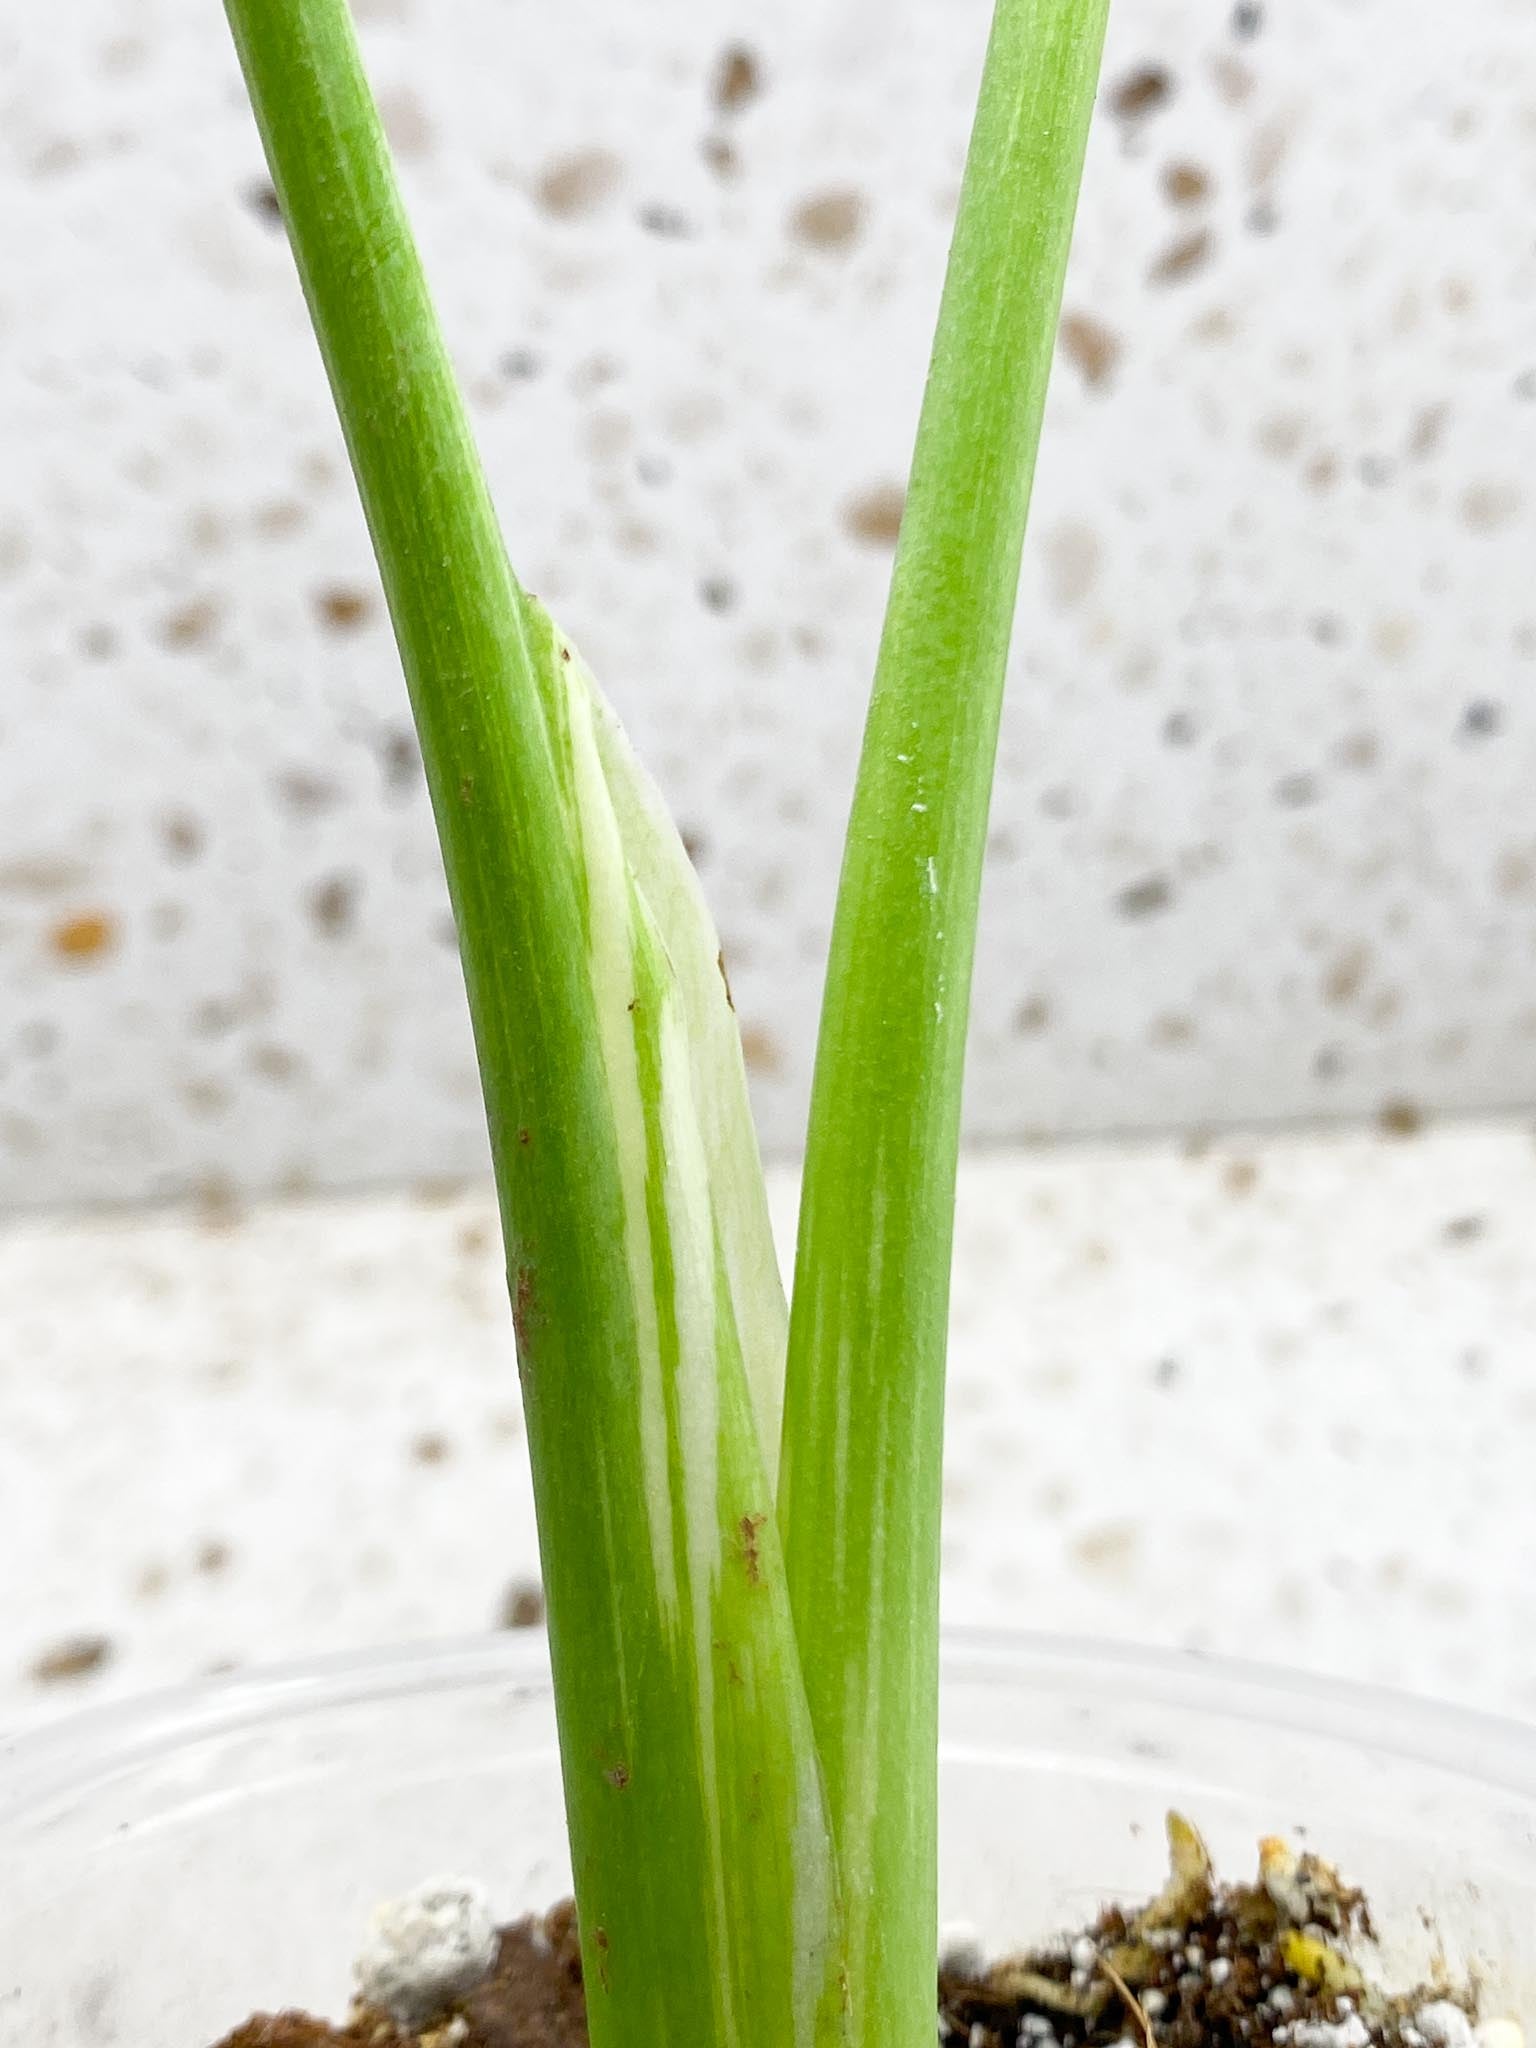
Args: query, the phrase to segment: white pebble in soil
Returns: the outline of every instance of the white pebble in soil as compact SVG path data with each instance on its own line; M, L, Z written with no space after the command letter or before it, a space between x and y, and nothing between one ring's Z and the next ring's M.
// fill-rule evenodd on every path
M1474 2048L1475 2034L1466 2012L1445 1999L1422 2006L1414 2015L1415 2026L1432 2048Z
M488 1976L498 1956L498 1936L487 1893L478 1883L455 1877L432 1878L397 1900L382 1902L372 1914L368 1942L353 1966L359 2001L384 2011L405 2028L419 2028L441 2015L454 2000L465 1995Z
M1370 2029L1357 2013L1350 2013L1338 2022L1314 2021L1298 2021L1290 2031L1291 2048L1368 2048L1371 2041ZM1278 2041L1282 2030L1277 2028L1273 2038Z

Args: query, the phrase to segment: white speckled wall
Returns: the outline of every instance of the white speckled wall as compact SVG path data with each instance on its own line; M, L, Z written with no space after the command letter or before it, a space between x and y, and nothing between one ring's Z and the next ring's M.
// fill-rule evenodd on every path
M1412 1144L1365 1133L1220 1139L1197 1157L1177 1144L1075 1146L964 1163L960 1188L946 1469L943 1604L950 1621L1065 1630L1223 1652L1398 1685L1536 1718L1536 1508L1533 1497L1536 1151L1513 1127L1430 1130ZM464 1192L260 1204L215 1226L180 1216L13 1220L0 1245L0 1731L80 1701L186 1679L203 1670L527 1620L540 1566L492 1198L480 1185ZM796 1178L779 1168L770 1186L787 1254Z
M1511 1104L1536 1096L1536 509L1524 486L1536 466L1536 11L1527 0L1119 0L1039 484L998 803L973 1067L973 1135ZM367 547L215 0L82 0L0 20L0 987L0 1200L13 1204L458 1174L481 1163L475 1083L431 829ZM718 906L771 1146L795 1144L836 853L986 8L981 0L778 0L772 9L611 0L359 0L367 45L519 563L584 643L673 798Z

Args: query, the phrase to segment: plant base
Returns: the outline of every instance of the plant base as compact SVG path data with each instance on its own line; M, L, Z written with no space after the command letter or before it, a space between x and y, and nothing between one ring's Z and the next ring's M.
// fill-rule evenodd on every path
M937 2038L961 2048L1523 2048L1522 2030L1510 2020L1480 2024L1473 1989L1444 1982L1396 1990L1372 1977L1369 1903L1320 1858L1273 1839L1261 1843L1259 1876L1252 1884L1221 1884L1198 1833L1177 1815L1169 1816L1170 1877L1160 1893L1137 1911L1110 1905L1074 1934L990 1964L966 1940L951 1938L938 1978ZM360 2006L339 2026L296 2013L256 2016L218 2045L228 2048L588 2048L574 1909L568 1902L502 1930L496 1966L484 1981L421 2029L405 2028L378 2009Z

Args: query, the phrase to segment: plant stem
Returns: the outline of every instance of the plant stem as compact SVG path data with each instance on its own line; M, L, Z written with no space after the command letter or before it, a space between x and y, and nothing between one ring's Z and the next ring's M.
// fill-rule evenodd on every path
M866 2048L914 2048L932 2041L935 1937L937 1620L943 1390L961 1083L977 909L1002 690L1034 462L1102 42L1108 0L998 0L952 248L842 869L814 1081L792 1306L779 1507L796 1626L843 1880L856 2039Z
M460 938L497 1174L540 1531L593 2048L825 2048L844 2039L832 1855L743 1350L772 1353L780 1328L772 1261L752 1242L763 1199L721 1184L750 1155L735 1028L722 1034L715 939L675 879L686 859L650 825L633 862L625 845L643 801L570 647L514 579L401 204L344 0L225 0L359 485L410 690Z

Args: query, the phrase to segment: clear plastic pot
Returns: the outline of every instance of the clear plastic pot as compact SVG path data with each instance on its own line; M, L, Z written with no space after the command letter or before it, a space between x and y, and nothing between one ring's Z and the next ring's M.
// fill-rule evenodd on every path
M551 1695L541 1645L515 1637L326 1662L87 1713L0 1746L0 2041L7 2048L202 2048L256 2007L345 2008L350 1958L372 1903L441 1871L479 1875L507 1917L554 1901L568 1885ZM1393 1968L1417 1975L1440 1947L1453 1968L1482 1975L1488 2013L1536 2019L1536 1730L1380 1694L1200 1660L1051 1641L950 1634L945 1652L941 1893L944 1917L972 1923L989 1945L1015 1945L1087 1916L1106 1896L1147 1894L1163 1875L1163 1814L1175 1804L1200 1825L1224 1870L1248 1872L1263 1833L1304 1838L1369 1889Z

